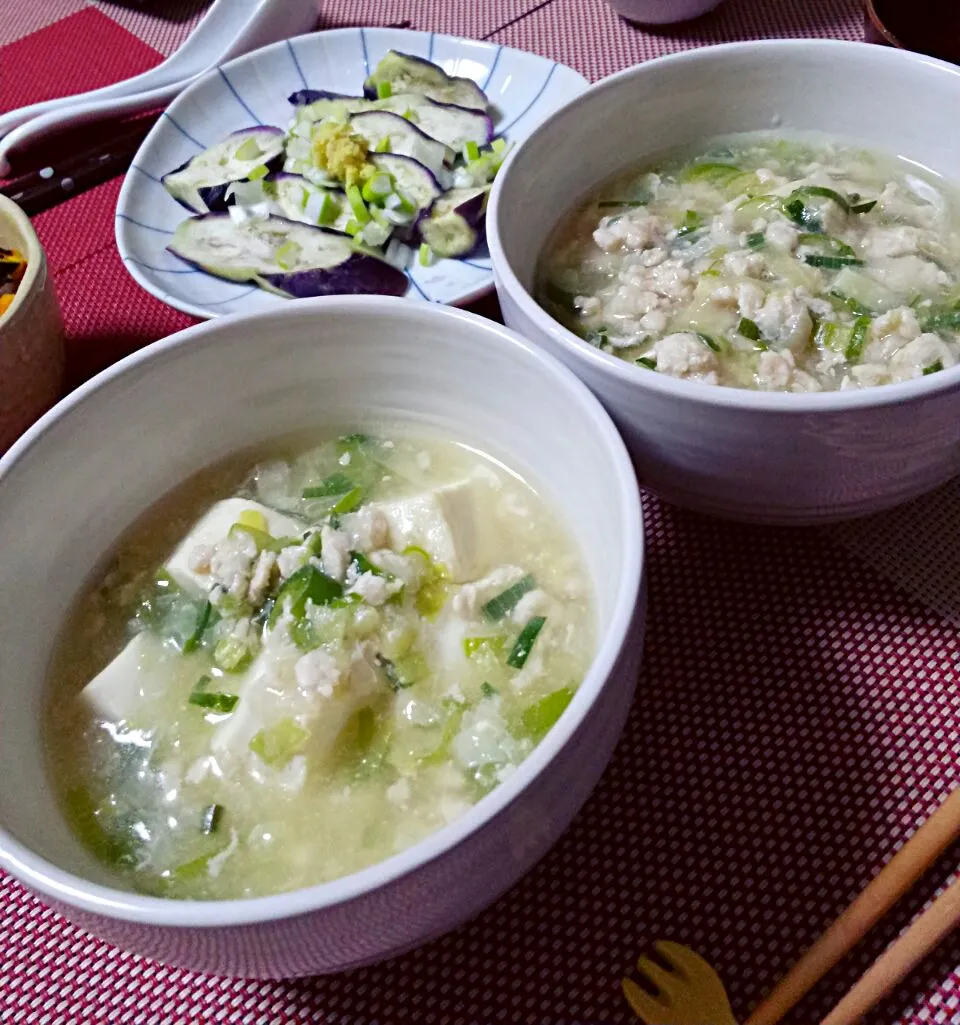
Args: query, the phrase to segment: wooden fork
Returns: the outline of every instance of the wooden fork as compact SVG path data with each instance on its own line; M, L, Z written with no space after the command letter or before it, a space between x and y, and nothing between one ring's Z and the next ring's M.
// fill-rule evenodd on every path
M660 963L643 956L637 960L636 971L643 986L633 979L624 977L622 984L624 995L637 1015L648 1025L737 1025L722 982L710 965L692 950L677 943L658 941L653 947Z
M960 787L946 798L863 891L795 965L752 1014L744 1025L777 1025L788 1011L832 968L915 883L960 834ZM723 985L713 969L694 952L676 943L656 942L654 949L669 970L642 956L636 966L641 980L657 994L653 996L631 979L623 979L623 993L639 1017L649 1025L736 1025ZM935 899L884 952L820 1025L855 1025L865 1013L893 989L947 934L960 925L960 879Z

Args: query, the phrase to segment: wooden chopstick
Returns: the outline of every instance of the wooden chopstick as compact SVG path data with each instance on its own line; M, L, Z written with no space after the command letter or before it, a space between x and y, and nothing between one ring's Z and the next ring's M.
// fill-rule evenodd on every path
M960 878L931 902L929 907L881 955L823 1020L821 1025L854 1025L871 1008L892 990L929 953L960 923Z
M913 885L960 834L960 788L953 791L876 876L866 888L802 957L746 1021L745 1025L775 1025L873 926ZM861 1014L870 1005L862 1003L870 993L874 1002L884 994L877 987L882 980L872 974L877 965L900 947L900 952L885 970L889 971L904 962L904 975L945 932L938 932L926 947L920 949L928 934L925 928L907 949L900 946L945 897L955 889L955 883L876 963L843 1000L851 999L850 1007L862 1007ZM822 1025L852 1022L857 1018L827 1018ZM960 892L952 898L960 909ZM908 964L906 958L918 950L915 959ZM844 1008L842 1003L832 1014Z
M129 167L140 145L155 121L156 113L131 122L121 131L99 145L56 161L54 165L33 170L10 181L0 187L0 193L13 200L31 217L126 171Z

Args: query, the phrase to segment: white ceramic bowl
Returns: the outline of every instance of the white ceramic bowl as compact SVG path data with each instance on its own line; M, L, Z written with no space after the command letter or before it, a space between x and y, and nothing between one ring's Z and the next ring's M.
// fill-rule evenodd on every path
M718 6L721 0L607 0L610 6L626 19L639 24L650 25L659 25L676 23L691 20L704 14Z
M0 518L4 540L0 576L0 863L71 919L123 947L192 969L234 975L285 977L334 971L396 954L437 936L475 914L515 882L556 840L596 783L621 730L634 691L642 638L642 526L638 487L625 447L599 403L567 369L501 326L462 311L382 297L340 297L293 302L272 313L207 322L150 346L103 373L59 404L0 460ZM580 542L596 592L599 645L592 667L564 716L518 771L459 820L404 853L339 881L267 898L217 902L166 901L126 892L81 848L64 823L48 784L40 738L41 694L52 640L76 592L124 528L168 489L208 463L267 438L311 426L341 428L371 415L426 423L496 454L535 482Z
M531 297L536 260L558 219L591 187L615 172L673 147L694 144L716 135L762 129L820 131L882 150L897 152L949 178L960 179L960 133L955 129L960 102L960 68L917 54L856 43L816 40L776 40L709 47L653 60L604 80L554 115L509 159L497 179L488 213L488 237L505 322L562 359L599 395L622 431L643 483L673 502L724 517L783 524L813 523L864 515L906 501L945 482L960 470L960 366L915 381L855 391L799 395L721 388L647 372L587 345L551 318Z
M304 87L350 94L361 94L363 81L390 48L423 57L440 65L450 74L470 78L480 85L490 98L496 133L510 142L521 142L546 116L588 87L583 76L558 62L502 45L434 33L385 28L344 28L314 33L278 42L224 64L192 83L163 114L140 147L121 189L116 216L116 241L125 266L139 284L163 302L199 318L274 309L290 301L246 283L229 282L190 267L167 251L174 228L190 214L165 191L159 178L231 132L260 122L286 128L293 111L286 97ZM420 266L411 250L407 269L409 298L460 305L475 300L493 287L489 256L484 249L465 259L439 259L428 267Z

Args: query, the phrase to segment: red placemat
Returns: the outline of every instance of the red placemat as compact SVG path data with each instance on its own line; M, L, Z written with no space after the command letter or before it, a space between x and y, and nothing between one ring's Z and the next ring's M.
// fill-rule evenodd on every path
M341 1025L459 1025L466 1022L625 1022L631 1019L619 995L618 977L650 940L670 937L697 947L722 972L740 1015L859 890L957 780L958 644L954 628L831 542L828 532L737 527L678 512L648 497L650 618L646 658L630 725L597 792L556 849L525 881L474 922L413 954L342 976L286 983L204 978L127 955L71 927L7 877L0 879L0 1022L28 1025L231 1023L254 1025L319 1022ZM323 4L324 24L411 22L412 27L486 36L566 61L593 78L668 50L737 38L816 34L858 39L862 20L853 0L785 0L775 6L732 0L695 24L653 35L624 25L600 0L489 3L345 0ZM117 181L39 216L36 225L49 252L68 326L73 384L139 346L190 323L137 288L124 272L112 244ZM26 78L54 37L61 83L76 91L94 85L85 55L119 27L115 6L50 1L25 7L39 31L0 51L0 110L11 104L4 87L14 55ZM960 1021L960 940L952 939L867 1021L871 1025ZM960 846L946 855L920 890L789 1018L796 1025L815 1022L948 877L960 854ZM145 59L141 39L168 48L179 30L140 13L120 49Z

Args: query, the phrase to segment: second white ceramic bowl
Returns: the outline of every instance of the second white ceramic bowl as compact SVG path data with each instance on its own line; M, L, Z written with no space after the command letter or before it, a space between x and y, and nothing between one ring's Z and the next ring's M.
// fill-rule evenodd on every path
M200 324L131 356L71 395L32 429L0 462L0 708L0 864L89 930L132 950L191 969L234 975L286 977L339 970L396 954L443 933L478 912L520 878L559 836L594 786L614 747L634 692L642 637L642 526L638 489L626 450L602 407L566 369L503 327L462 311L381 297L343 297L291 302L275 312ZM126 891L84 850L66 827L47 782L41 737L41 699L52 642L76 591L126 527L165 492L207 464L272 437L311 427L336 431L372 418L422 424L493 453L535 483L578 541L596 591L597 657L566 713L516 773L457 821L425 841L378 865L328 884L259 899L204 902L155 899Z
M902 155L953 180L960 179L960 68L909 52L838 41L776 40L704 48L647 62L604 80L548 119L512 156L496 180L488 214L488 238L505 322L565 361L601 398L622 431L644 484L678 504L729 518L784 524L814 523L860 516L893 506L938 486L960 471L960 366L910 382L854 391L811 394L766 393L708 386L638 369L585 343L550 317L531 296L537 260L558 219L595 185L612 174L675 147L694 145L718 135L756 130L817 131Z

